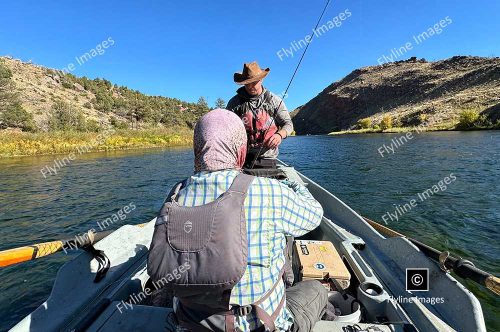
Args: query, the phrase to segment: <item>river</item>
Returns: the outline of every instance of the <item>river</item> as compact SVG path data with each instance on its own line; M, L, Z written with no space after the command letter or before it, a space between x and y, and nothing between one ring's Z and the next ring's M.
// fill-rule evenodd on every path
M381 134L291 137L282 144L280 157L336 195L361 214L376 221L386 220L389 227L443 250L448 250L473 260L479 267L498 275L500 274L500 207L500 131L478 131L474 132L447 132L414 134L410 139L400 139L404 134ZM124 220L117 221L112 227L116 228L125 223L138 223L150 220L158 210L167 192L174 183L192 173L193 158L191 148L172 148L85 154L70 162L62 162L63 156L47 156L0 159L0 250L28 244L67 237L84 232L131 204L135 207ZM44 301L49 294L58 268L78 252L69 251L0 270L0 331L6 330ZM498 330L500 325L498 311L500 300L481 287L465 282L481 301L489 330ZM434 190L432 195L421 196L428 189ZM413 199L417 203L407 208Z

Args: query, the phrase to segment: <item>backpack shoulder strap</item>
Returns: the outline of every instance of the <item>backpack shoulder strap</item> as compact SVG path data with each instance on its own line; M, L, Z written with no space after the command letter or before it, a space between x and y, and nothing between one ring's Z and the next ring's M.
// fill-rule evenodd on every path
M187 179L184 180L179 182L175 185L174 186L167 197L166 202L171 201L175 201L177 198L179 192L182 188L186 186L187 182Z
M158 214L155 225L156 226L163 224L167 221L166 219L168 210L170 207L172 201L176 200L178 194L181 189L186 186L187 182L187 179L184 180L177 183L176 183L170 191L165 200Z
M233 181L233 182L229 188L228 191L234 193L246 195L249 188L252 182L253 182L254 176L242 173L239 173Z

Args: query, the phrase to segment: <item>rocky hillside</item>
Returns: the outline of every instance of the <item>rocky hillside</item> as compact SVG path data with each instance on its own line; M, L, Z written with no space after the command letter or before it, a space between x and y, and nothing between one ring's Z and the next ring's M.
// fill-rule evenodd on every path
M179 127L192 127L198 118L209 109L204 101L198 104L185 102L177 99L155 96L147 96L137 91L113 84L105 79L90 79L47 68L7 57L0 57L0 129L13 128L19 128L25 131L73 130L80 131L96 131L113 127L119 129L181 126Z
M330 85L314 98L304 105L296 109L292 114L297 134L323 134L335 131L378 127L384 118L395 127L412 127L421 125L431 130L435 129L454 128L457 124L462 113L472 112L486 124L495 124L500 118L500 58L489 58L462 56L456 56L446 60L431 62L414 58L378 66L365 67L354 71L341 80Z

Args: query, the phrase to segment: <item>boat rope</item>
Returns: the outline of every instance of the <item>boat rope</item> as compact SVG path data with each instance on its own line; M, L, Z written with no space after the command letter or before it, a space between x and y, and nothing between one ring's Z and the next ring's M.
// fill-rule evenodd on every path
M264 133L263 138L264 139L275 120L276 114L279 109L283 103L283 99L287 96L287 93L297 73L300 66L311 43L313 39L314 33L317 29L326 10L331 0L327 0L325 5L320 16L319 17L311 35L304 39L308 41L306 46L296 67L291 77L283 95L280 97L280 102L274 111L272 119L270 123ZM264 145L263 141L258 152L255 156L251 164L250 169L253 169L258 158L262 152Z

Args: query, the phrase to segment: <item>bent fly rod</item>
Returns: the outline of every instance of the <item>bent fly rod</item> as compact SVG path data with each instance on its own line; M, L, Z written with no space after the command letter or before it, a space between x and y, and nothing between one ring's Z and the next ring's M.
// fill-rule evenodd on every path
M284 93L281 98L280 102L274 111L272 119L270 123L265 131L263 136L263 140L264 140L269 130L273 124L275 120L276 114L279 109L283 103L283 99L286 95L292 83L308 49L310 44L311 44L313 39L312 37L314 33L318 27L325 12L331 0L327 0L322 12L314 28L313 29L313 33L305 40L309 40L293 73L286 88ZM251 164L250 169L253 169L258 158L262 152L264 145L263 141L258 153L254 157Z

